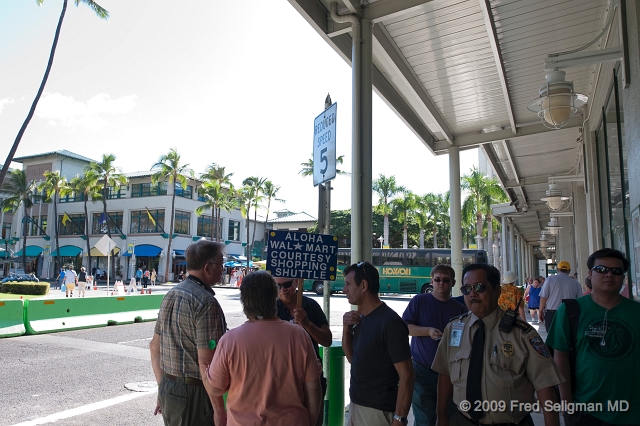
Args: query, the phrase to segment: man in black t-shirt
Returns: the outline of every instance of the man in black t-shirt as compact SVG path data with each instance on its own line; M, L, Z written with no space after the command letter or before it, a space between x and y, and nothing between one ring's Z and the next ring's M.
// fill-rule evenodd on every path
M360 262L347 267L344 272L345 282L343 290L350 304L358 306L358 310L346 312L343 317L343 350L351 366L350 395L351 400L348 426L397 426L406 425L413 392L414 374L411 357L408 327L398 314L381 301L378 295L379 287L379 273L373 265L367 262Z

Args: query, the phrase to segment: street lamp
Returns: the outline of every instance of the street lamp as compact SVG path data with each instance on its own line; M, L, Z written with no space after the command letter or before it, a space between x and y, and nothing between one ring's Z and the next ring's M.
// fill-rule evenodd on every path
M382 250L383 246L384 238L385 237L381 236L378 238L376 239L378 240L380 244L380 247Z

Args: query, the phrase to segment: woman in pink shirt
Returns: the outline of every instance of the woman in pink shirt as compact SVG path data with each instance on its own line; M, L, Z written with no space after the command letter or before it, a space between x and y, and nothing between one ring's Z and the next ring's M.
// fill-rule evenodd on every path
M315 425L321 404L320 367L312 343L304 328L292 323L280 320L276 315L277 290L275 281L267 271L259 271L246 275L240 287L240 300L248 322L227 332L217 344L214 357L207 371L207 377L215 395L221 395L228 391L227 402L227 426L263 425L268 426L306 426Z

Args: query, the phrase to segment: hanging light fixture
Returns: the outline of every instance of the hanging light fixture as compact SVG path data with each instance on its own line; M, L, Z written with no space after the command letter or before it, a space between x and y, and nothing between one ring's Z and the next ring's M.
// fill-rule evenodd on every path
M548 71L545 76L547 83L539 89L539 97L531 101L527 108L531 111L536 113L541 119L543 124L549 128L559 129L565 126L573 116L577 115L578 109L584 105L588 100L587 95L573 92L573 82L565 80L566 71L557 70Z
M548 242L546 234L542 234L539 241L540 245L541 248L546 249L547 245L548 247Z
M563 196L562 197L562 193L557 184L553 183L549 183L549 188L546 192L546 197L540 200L546 202L549 209L553 211L559 211L563 207L564 201L567 201L571 198Z
M557 217L551 217L550 222L548 222L547 228L550 234L553 235L557 235L562 227L559 224Z

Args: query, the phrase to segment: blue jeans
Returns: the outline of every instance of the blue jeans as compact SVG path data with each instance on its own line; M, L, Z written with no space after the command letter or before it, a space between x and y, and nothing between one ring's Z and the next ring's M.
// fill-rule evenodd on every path
M438 373L423 365L413 361L413 366L415 374L415 381L412 399L412 408L415 421L414 426L432 426L436 424L437 415L436 414ZM447 411L447 417L450 418L457 409L454 402L450 401Z

